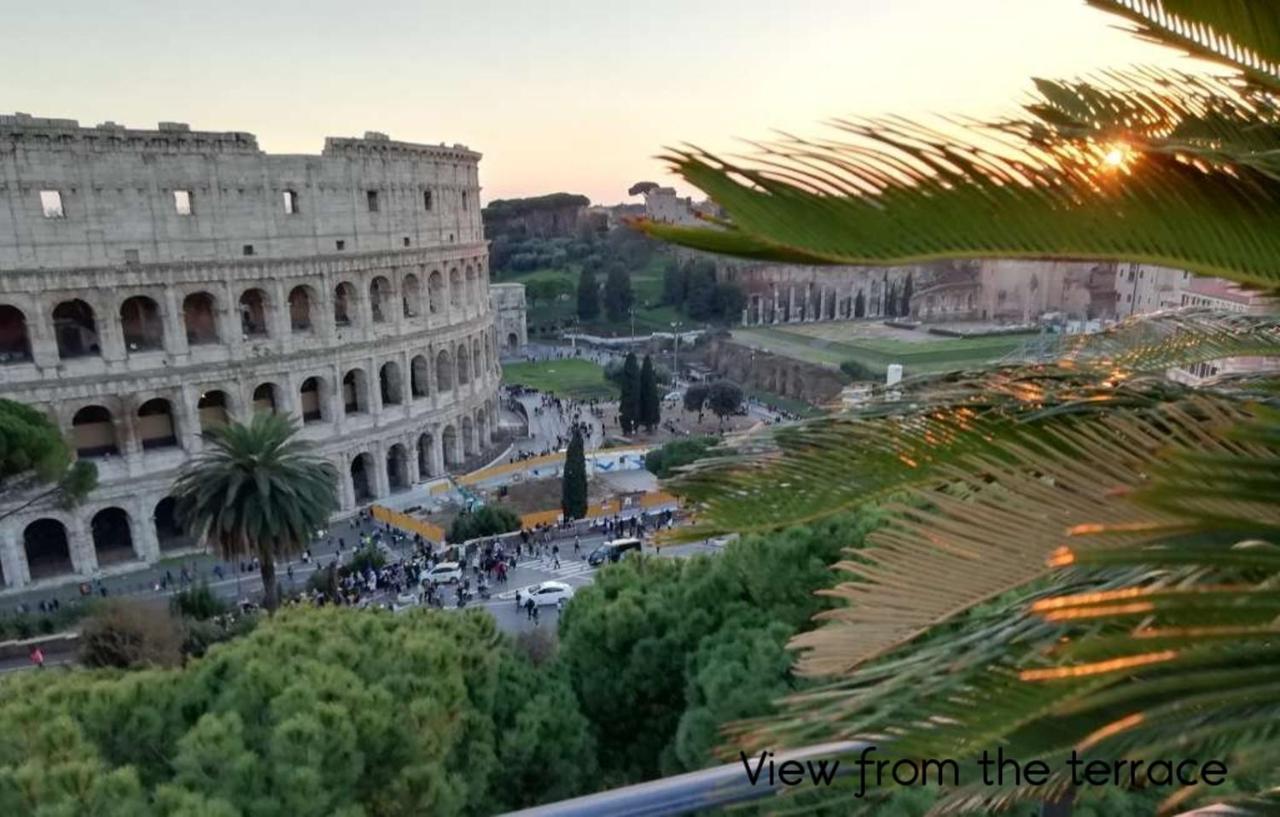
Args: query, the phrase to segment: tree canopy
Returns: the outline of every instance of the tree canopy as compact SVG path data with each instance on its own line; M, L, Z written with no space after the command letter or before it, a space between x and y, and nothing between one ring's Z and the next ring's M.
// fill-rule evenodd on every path
M585 458L584 442L580 429L575 426L567 449L561 485L561 508L565 519L579 519L586 515L588 503L588 485Z
M555 669L540 670L506 644L488 615L412 611L405 615L331 608L287 609L246 636L217 646L181 670L30 672L6 676L0 711L0 813L9 814L149 817L258 815L262 817L326 817L330 815L486 815L567 796L595 787L596 752L567 682Z
M0 399L0 499L7 500L21 492L44 486L52 486L29 497L27 501L5 513L0 518L43 500L55 500L66 506L77 502L95 488L97 483L97 469L91 462L72 459L70 450L56 426L46 415L27 405L6 399Z

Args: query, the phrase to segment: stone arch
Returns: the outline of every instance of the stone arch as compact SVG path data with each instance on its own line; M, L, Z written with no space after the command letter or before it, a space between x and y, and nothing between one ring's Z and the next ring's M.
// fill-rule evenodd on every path
M390 283L385 276L379 275L374 277L370 283L369 294L372 320L376 323L383 323L389 321L392 313L390 309L392 292Z
M27 525L23 533L24 550L31 580L35 580L73 573L74 569L70 553L69 541L65 525L60 520L49 518L41 518Z
M128 513L120 507L111 506L100 510L92 517L90 527L97 561L99 566L131 560L135 555L131 521Z
M424 432L419 437L417 443L417 457L419 478L424 480L434 476L432 461L432 446L434 441L431 432Z
M383 405L397 405L403 403L403 384L400 367L396 361L388 361L379 368L379 378L380 392Z
M507 341L506 345L509 352L515 352L519 346L519 338L516 332L509 332L507 336Z
M173 497L167 496L158 501L154 509L152 519L156 534L159 547L162 552L184 548L193 544L193 540L182 527L178 521L176 513L176 502Z
M403 444L397 443L389 447L386 460L386 469L389 485L392 491L400 491L408 489L412 483L409 471L409 459L407 451Z
M101 351L94 310L88 303L78 298L58 303L52 311L55 337L60 359L69 359L88 356L100 355Z
M16 307L8 304L0 304L0 364L28 362L32 359L30 338L25 313Z
M467 456L475 455L479 449L476 444L474 420L468 415L464 415L460 421L462 439L464 451Z
M445 465L449 467L460 465L462 457L459 455L458 436L456 429L453 425L446 425L442 431L441 438L443 449L443 457Z
M137 411L136 432L142 448L146 450L178 446L178 441L171 403L167 399L156 397L143 402Z
M456 356L456 382L458 386L466 385L470 380L470 370L469 355L466 344L464 343L458 346Z
M223 427L230 422L230 402L226 392L218 389L214 389L203 392L198 401L197 410L201 430L206 433L215 428Z
M254 412L262 412L277 413L281 410L280 389L275 383L269 381L260 384L255 388L251 396L252 408Z
M203 291L187 294L182 303L184 325L188 344L193 346L219 343L216 312L216 301L210 293Z
M347 327L355 324L358 313L358 292L350 282L344 281L337 284L334 289L333 311L335 324L339 327Z
M475 410L475 420L478 443L478 448L481 449L488 445L487 420L485 412L483 408Z
M268 318L269 300L265 291L259 288L251 288L244 291L239 298L239 303L242 334L247 338L262 338L269 337L270 332Z
M451 307L460 307L462 296L462 277L458 270L455 268L450 270L449 279L449 300Z
M354 497L356 504L363 504L372 501L375 497L375 492L373 478L373 457L367 452L363 452L356 455L350 463L349 470Z
M326 417L328 400L328 385L325 379L319 376L310 376L303 380L299 390L299 405L304 425L321 422L331 418Z
M403 314L405 318L414 318L422 315L422 286L417 275L410 273L405 275L402 281L402 298Z
M342 387L344 410L347 415L369 412L368 377L363 368L357 367L348 371L343 378Z
M288 296L288 303L291 331L296 333L311 331L313 327L312 320L312 306L316 299L314 292L309 285L298 285L291 290Z
M438 270L432 272L428 279L428 309L431 314L437 314L444 302L444 280L442 275Z
M430 365L427 358L423 355L417 355L411 360L410 383L412 398L429 397L429 375Z
M137 295L125 299L120 305L120 317L125 347L130 352L139 352L163 350L163 323L158 305L152 298L144 295Z
M74 415L72 421L72 435L76 451L78 457L86 458L116 455L120 453L114 420L110 411L102 405L90 405L79 409Z
M449 391L453 388L453 382L454 378L452 361L447 350L441 350L437 355L436 360L437 390L442 392Z
M481 345L479 339L472 339L471 353L472 375L473 379L478 379L482 376L483 368L483 357Z

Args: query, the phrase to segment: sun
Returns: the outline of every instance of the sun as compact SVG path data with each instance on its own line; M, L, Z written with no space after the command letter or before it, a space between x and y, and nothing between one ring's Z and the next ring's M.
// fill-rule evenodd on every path
M1118 147L1113 147L1104 155L1104 162L1108 165L1114 167L1119 167L1124 163L1125 159L1124 151Z

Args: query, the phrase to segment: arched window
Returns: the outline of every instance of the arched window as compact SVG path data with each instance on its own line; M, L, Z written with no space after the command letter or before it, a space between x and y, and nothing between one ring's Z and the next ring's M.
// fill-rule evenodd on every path
M10 305L0 303L0 364L27 362L31 360L31 349L25 315L22 311Z
M410 488L411 480L409 473L409 463L408 454L403 444L393 444L388 451L386 465L389 486L394 491L404 490Z
M477 280L477 275L474 268L468 266L466 269L466 297L468 306L473 306L478 303Z
M371 313L374 323L386 322L390 316L390 308L391 287L389 282L384 276L377 276L372 281L370 285Z
M292 332L306 332L312 330L311 311L312 297L309 287L303 286L296 286L290 292L288 298L291 327Z
M413 318L422 315L421 296L421 285L417 276L413 274L407 274L402 281L402 290L403 312L405 318Z
M442 350L437 354L436 367L437 391L448 391L452 389L453 385L453 368L451 359L447 351Z
M70 573L74 570L71 559L66 528L60 521L53 519L39 519L26 526L23 536L25 553L31 579L36 580Z
M263 383L256 387L252 395L252 404L254 412L265 412L276 413L279 409L279 404L277 398L278 390L275 383Z
M72 423L73 429L72 435L78 457L85 458L98 457L120 454L114 424L110 411L103 406L95 405L82 408L74 415Z
M478 340L473 340L472 345L471 354L472 374L473 378L477 378L481 377L483 369L483 359L480 344Z
M211 294L203 291L187 295L183 302L183 313L188 345L215 344L219 342L216 320L215 302Z
M373 459L369 453L360 453L351 461L350 470L354 497L357 504L366 503L374 499L372 477Z
M334 318L336 326L343 327L352 325L353 317L356 313L356 303L357 295L354 286L347 282L342 282L335 287L334 296Z
M161 398L154 398L143 403L138 410L137 434L144 450L177 446L177 440L170 402Z
M443 456L446 466L458 466L461 462L461 458L458 445L458 435L453 425L447 425L442 432L442 436Z
M344 410L347 415L366 413L368 409L367 377L363 369L356 368L349 371L345 374L342 384L344 405Z
M431 314L437 314L444 302L444 281L443 277L439 271L433 271L430 275L428 281L428 309Z
M269 336L269 330L267 312L267 297L263 290L255 288L244 291L239 300L241 317L242 334L247 338L264 338Z
M421 354L413 358L411 362L411 396L416 398L429 396L429 363L426 357Z
M86 302L76 299L59 303L52 312L54 330L60 358L64 360L101 354L94 311Z
M157 503L153 515L153 522L161 552L187 547L193 544L192 538L186 534L177 520L175 511L176 503L172 497L166 497Z
M226 393L220 390L211 390L201 394L198 404L198 412L202 433L227 425L230 420L229 405Z
M403 393L401 373L398 364L392 361L382 365L379 371L380 392L383 405L395 405L403 402Z
M128 561L135 557L129 514L118 506L99 510L91 519L91 532L98 564L103 565Z
M158 306L154 300L145 296L136 296L126 299L121 305L120 312L124 341L129 352L157 351L163 349L163 325Z
M469 354L465 345L458 346L456 358L456 383L460 386L467 384L470 380Z
M313 376L305 379L300 388L300 405L304 425L319 422L324 419L324 404L323 383L321 379Z

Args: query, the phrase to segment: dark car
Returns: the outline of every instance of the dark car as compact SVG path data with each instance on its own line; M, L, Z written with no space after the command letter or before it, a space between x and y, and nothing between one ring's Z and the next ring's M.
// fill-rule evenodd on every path
M606 542L595 549L587 556L588 565L599 566L607 562L617 562L629 551L641 552L642 546L640 539L629 538L631 539L619 539Z

